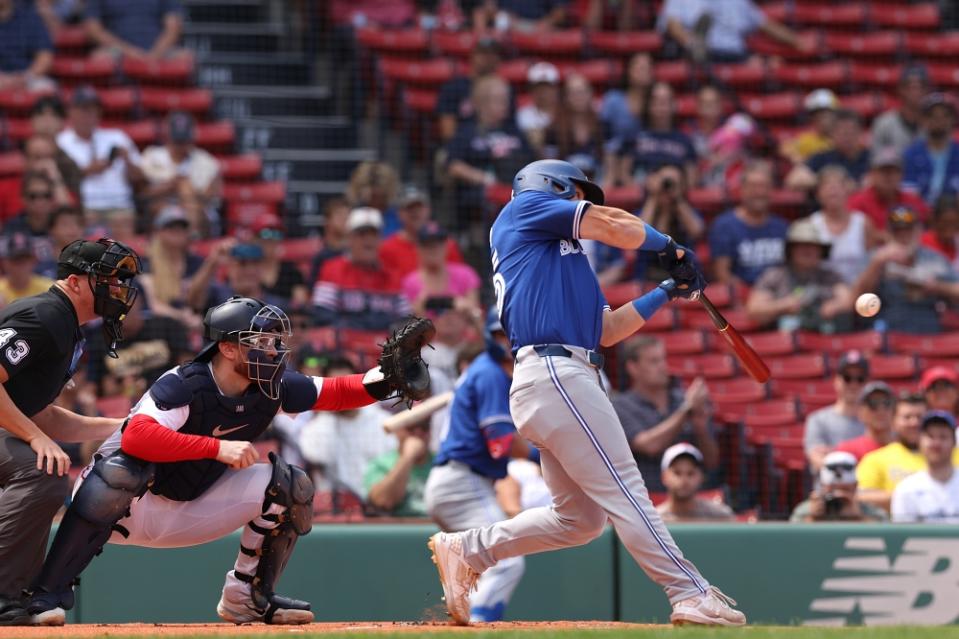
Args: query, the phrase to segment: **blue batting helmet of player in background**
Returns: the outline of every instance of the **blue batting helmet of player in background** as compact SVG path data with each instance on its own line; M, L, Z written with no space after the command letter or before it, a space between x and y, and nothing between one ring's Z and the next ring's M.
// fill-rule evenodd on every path
M497 332L505 332L495 307L491 307L488 311L483 333L487 353L497 362L504 361L508 356L507 350L495 339L493 334Z
M578 168L566 161L549 159L532 162L519 171L514 178L512 185L513 194L516 195L524 191L534 190L550 193L564 199L571 199L575 194L575 186L581 187L585 195L585 200L601 206L606 198L600 186L589 181L585 174Z

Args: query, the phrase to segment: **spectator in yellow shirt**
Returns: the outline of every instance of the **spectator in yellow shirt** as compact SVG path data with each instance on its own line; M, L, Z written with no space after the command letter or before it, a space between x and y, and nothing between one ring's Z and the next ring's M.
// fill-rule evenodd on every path
M889 510L892 493L896 486L904 479L915 472L926 469L926 460L918 449L921 422L926 410L926 404L922 395L905 395L897 400L893 421L893 428L896 441L865 455L857 467L857 477L859 485L858 500ZM954 463L959 463L959 449L953 455Z
M53 280L33 273L38 261L34 251L33 240L28 234L16 232L3 238L2 249L2 266L4 275L0 279L0 306L4 306L20 298L36 295L47 291L53 284Z
M803 102L803 106L811 126L797 136L783 143L781 153L795 164L803 163L815 154L830 150L833 146L832 131L836 118L836 112L839 106L839 101L835 94L829 89L816 89L806 96Z

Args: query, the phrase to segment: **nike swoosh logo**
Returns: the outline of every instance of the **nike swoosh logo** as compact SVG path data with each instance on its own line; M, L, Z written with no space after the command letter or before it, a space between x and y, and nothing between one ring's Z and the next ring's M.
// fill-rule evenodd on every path
M221 426L217 426L212 432L212 436L217 437L223 436L241 429L245 428L250 424L244 424L239 426L231 428L225 429Z

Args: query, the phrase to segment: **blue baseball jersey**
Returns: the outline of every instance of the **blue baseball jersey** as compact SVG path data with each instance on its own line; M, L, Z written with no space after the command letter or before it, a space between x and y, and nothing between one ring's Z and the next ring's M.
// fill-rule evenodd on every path
M581 223L590 205L587 201L566 200L541 191L525 191L515 196L501 211L490 232L494 289L500 318L515 353L522 346L551 343L566 344L591 349L598 347L602 329L602 313L609 307L579 241Z
M439 465L454 460L467 465L475 472L486 477L497 479L506 477L509 458L509 445L516 430L509 409L509 394L511 379L497 362L486 352L477 357L458 381L450 409L449 428L433 463Z

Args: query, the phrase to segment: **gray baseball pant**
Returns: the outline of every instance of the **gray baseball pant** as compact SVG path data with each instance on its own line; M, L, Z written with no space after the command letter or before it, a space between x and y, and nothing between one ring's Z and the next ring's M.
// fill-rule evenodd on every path
M493 480L475 473L466 465L456 461L451 461L442 466L436 466L431 470L425 489L425 497L428 513L441 529L447 532L454 532L490 525L508 518L496 499ZM503 612L524 573L525 563L521 556L502 559L487 569L478 581L476 591L470 595L471 621L487 621L501 619Z
M510 409L520 434L541 449L541 471L554 499L552 506L527 510L512 519L463 532L465 559L478 572L506 558L585 544L601 534L608 519L612 521L620 540L646 574L663 588L672 604L708 592L709 585L692 563L685 559L650 501L643 480L632 455L622 427L601 383L598 370L589 364L587 350L566 345L572 357L551 356L541 357L530 346L519 349L510 395Z

